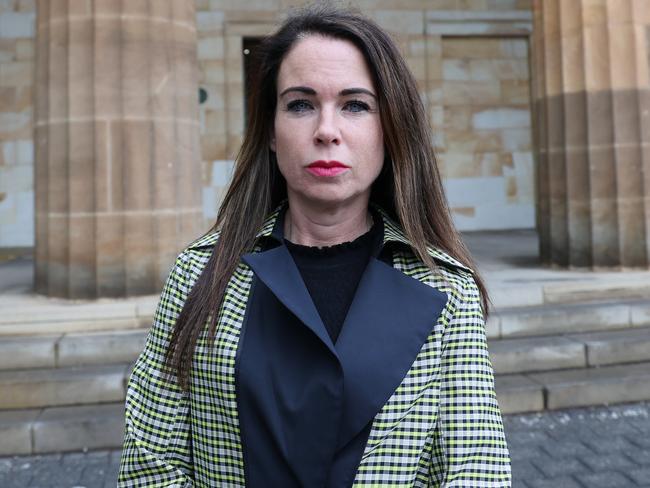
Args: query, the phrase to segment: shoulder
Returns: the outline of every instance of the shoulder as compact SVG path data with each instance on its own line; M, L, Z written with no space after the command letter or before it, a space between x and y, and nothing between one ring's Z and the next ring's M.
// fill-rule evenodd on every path
M480 293L476 283L474 270L463 264L444 250L431 245L427 248L429 256L433 258L435 265L434 269L429 269L423 261L416 256L412 248L401 246L395 255L397 267L406 274L422 282L447 294L450 298L449 305L455 308L461 302L480 300Z
M177 256L172 273L175 277L177 281L180 281L189 288L194 284L202 272L212 253L214 247L219 237L219 231L211 231L192 242Z

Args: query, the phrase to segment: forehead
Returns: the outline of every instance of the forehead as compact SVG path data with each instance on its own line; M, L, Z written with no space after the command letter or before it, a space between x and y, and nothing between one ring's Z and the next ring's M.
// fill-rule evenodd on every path
M352 87L361 88L372 90L374 86L369 68L360 50L350 41L326 37L319 35L311 35L297 41L285 57L281 64L278 76L278 93L290 86L309 86L318 92L333 89L339 90Z

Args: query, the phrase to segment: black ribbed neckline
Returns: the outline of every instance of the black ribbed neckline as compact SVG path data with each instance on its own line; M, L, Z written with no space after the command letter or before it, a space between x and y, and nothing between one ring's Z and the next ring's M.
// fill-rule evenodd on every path
M368 246L371 241L375 238L382 227L380 224L380 219L375 218L373 224L369 230L365 233L353 240L329 246L309 246L296 244L284 239L285 244L292 254L307 257L318 257L325 258L339 256L358 249Z

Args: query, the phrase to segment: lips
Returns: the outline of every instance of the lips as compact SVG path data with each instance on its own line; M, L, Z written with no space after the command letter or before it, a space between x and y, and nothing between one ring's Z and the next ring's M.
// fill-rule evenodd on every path
M340 174L350 168L346 165L338 161L333 160L331 161L319 160L313 162L307 166L307 170L311 173L317 176L325 177L329 177L336 176Z

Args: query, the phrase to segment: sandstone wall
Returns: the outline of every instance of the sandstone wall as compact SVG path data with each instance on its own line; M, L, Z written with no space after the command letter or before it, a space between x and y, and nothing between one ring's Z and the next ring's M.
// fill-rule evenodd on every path
M418 81L435 131L434 141L456 221L461 229L533 228L535 224L534 181L531 142L529 87L529 37L532 29L531 0L356 0L351 3L375 19L395 36ZM203 170L203 206L206 229L213 220L232 172L233 159L241 142L244 124L243 38L264 36L272 31L285 10L297 1L277 0L196 0L199 41L197 47L201 73L199 81L208 98L200 105ZM0 0L0 246L33 246L33 179L32 102L33 48L35 8L33 0Z

